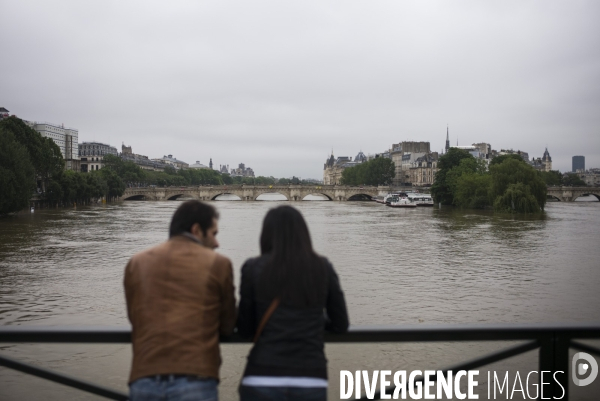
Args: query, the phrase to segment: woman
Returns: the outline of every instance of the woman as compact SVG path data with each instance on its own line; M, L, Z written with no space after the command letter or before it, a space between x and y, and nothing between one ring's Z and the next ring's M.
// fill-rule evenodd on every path
M248 357L248 361L240 387L241 401L266 400L327 400L327 369L324 351L323 329L335 332L346 332L349 324L344 297L336 274L330 262L313 251L308 228L301 214L291 206L281 206L269 211L264 219L260 242L261 256L246 261L242 268L238 326L239 333L243 336L255 339L255 344Z

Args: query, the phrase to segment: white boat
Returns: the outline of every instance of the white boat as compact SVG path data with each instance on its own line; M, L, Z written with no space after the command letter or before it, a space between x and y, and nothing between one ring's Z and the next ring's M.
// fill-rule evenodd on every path
M399 196L397 195L392 197L392 199L390 203L386 203L386 206L397 208L416 208L417 204L409 199L407 196Z
M418 206L431 206L431 208L434 204L432 197L428 194L410 193L412 194L408 194L408 198Z
M393 193L388 193L388 194L384 196L383 201L384 204L388 205L395 199L406 197L408 195L404 192L395 192Z

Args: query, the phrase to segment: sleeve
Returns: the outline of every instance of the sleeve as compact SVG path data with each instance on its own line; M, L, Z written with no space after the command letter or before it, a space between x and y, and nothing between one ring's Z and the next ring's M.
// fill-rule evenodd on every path
M327 260L326 264L328 271L328 289L326 305L326 310L327 316L325 330L336 333L343 333L347 331L349 326L349 320L344 295L339 282L339 279L332 265Z
M233 271L231 261L225 258L225 262L220 264L223 271L224 278L223 279L221 289L221 301L220 322L220 326L219 330L221 335L227 336L232 334L235 325L236 317L236 313L235 290L233 280Z
M255 292L251 260L247 260L242 267L241 271L240 300L238 311L237 329L240 335L245 338L253 338L256 328L256 309L254 293Z

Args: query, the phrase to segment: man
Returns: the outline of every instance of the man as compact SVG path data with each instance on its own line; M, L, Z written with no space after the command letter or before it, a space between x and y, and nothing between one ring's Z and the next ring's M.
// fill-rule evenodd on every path
M134 256L126 266L124 282L128 313L132 328L133 361L129 380L131 400L188 400L192 399L217 400L217 388L220 364L219 335L231 335L236 319L232 266L230 260L212 251L219 246L216 238L218 231L218 214L212 206L198 201L186 201L175 211L171 222L168 241Z

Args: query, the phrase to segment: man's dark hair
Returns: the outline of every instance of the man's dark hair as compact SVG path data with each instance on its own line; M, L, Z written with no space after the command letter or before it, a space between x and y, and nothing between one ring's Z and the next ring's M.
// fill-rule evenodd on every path
M206 235L208 229L213 226L213 219L218 219L219 215L215 208L205 203L195 200L191 200L185 202L179 206L173 215L169 230L169 237L171 237L182 234L185 232L191 232L191 229L194 224L198 223L203 234Z

